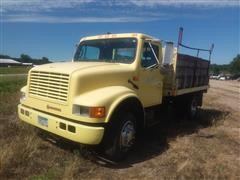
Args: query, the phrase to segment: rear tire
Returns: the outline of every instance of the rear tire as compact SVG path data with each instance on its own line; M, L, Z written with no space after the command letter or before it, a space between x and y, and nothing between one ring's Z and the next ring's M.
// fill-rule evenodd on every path
M188 118L191 120L192 120L196 117L198 110L198 104L196 96L195 97L194 95L190 97L189 100L187 107Z

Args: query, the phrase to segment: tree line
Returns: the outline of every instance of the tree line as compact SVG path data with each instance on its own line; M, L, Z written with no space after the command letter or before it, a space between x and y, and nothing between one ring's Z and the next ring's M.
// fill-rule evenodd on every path
M4 55L0 54L0 59L12 59L19 62L24 63L33 63L34 65L38 65L42 64L51 63L51 61L46 57L42 57L41 59L37 59L33 58L26 54L21 54L19 58L12 57L7 55Z
M240 54L237 54L237 56L233 58L233 60L228 64L221 65L213 64L210 65L210 74L216 75L223 74L240 75Z

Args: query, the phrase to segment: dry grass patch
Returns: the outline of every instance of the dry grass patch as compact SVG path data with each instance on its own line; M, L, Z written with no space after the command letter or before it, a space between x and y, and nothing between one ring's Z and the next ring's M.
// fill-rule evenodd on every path
M10 141L9 144L5 144L0 150L0 176L8 178L14 177L15 175L20 173L23 172L24 168L29 165L30 161L34 156L38 148L40 140L36 138L37 137L27 135L29 136L18 136L11 139L11 143Z

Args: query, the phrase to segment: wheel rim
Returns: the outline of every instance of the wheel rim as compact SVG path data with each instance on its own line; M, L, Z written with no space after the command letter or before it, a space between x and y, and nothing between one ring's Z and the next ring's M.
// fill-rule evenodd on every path
M192 101L191 105L190 109L191 107L191 115L194 116L196 114L197 110L197 103L195 99L195 97Z
M120 139L120 146L123 148L129 148L134 144L135 138L135 132L136 134L134 123L132 121L128 121L126 122L125 122L121 130Z

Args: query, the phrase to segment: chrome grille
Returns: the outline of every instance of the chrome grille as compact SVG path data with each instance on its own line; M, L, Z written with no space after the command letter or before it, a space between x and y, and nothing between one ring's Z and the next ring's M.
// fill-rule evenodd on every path
M36 71L32 71L30 75L30 81L29 94L33 96L40 97L48 98L49 99L56 100L64 102L66 102L68 98L69 79L69 75L68 74L56 73L48 72Z

